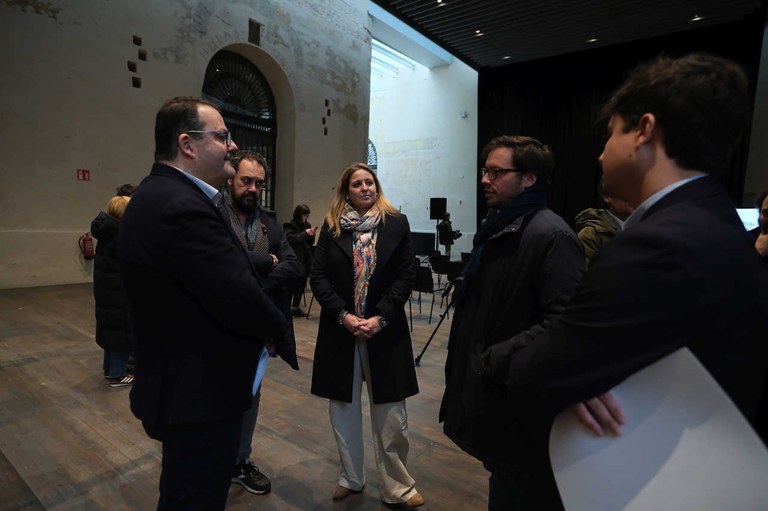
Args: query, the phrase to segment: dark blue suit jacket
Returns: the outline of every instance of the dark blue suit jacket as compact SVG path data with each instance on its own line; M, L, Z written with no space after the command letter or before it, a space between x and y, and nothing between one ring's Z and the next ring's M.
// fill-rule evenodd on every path
M152 437L161 439L164 426L238 418L251 405L251 390L261 338L280 338L286 327L286 320L263 291L256 272L245 251L211 200L190 180L174 168L156 163L132 197L122 221L120 247L121 271L134 318L136 377L131 393L131 408Z
M756 250L748 239L730 198L713 178L703 177L677 188L652 206L637 224L624 231L598 252L571 302L546 332L526 345L495 346L495 357L487 356L486 376L507 388L511 401L521 407L521 416L543 409L552 414L568 405L606 392L635 372L684 346L689 348L725 390L746 417L754 423L768 368L768 344L762 320L768 307L768 279Z

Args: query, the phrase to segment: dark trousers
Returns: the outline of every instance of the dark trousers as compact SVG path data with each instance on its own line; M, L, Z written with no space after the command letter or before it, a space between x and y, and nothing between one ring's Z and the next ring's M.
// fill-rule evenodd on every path
M544 466L534 470L528 469L497 466L489 463L484 463L484 467L491 473L489 480L489 496L488 507L489 511L562 511L563 507L548 463Z
M256 395L253 397L251 409L245 411L241 420L241 426L240 441L236 459L236 464L240 463L249 459L252 452L252 441L257 421L260 402L260 385Z
M162 470L160 480L160 496L157 511L209 511L224 510L233 470L233 461L236 457L240 436L241 419L237 418L232 420L186 425L177 425L164 428L162 438Z
M307 276L302 276L295 278L291 285L292 303L292 307L299 307L304 291L306 287L307 280Z

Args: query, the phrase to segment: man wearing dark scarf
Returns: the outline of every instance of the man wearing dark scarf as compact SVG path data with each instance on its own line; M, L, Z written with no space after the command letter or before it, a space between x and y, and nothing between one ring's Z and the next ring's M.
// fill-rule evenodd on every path
M540 482L552 479L546 454L548 429L544 428L533 438L522 439L515 433L526 419L509 406L504 388L484 377L481 365L481 355L490 347L515 336L526 338L545 328L552 317L558 314L571 297L584 272L584 256L581 244L573 231L562 219L546 207L547 180L554 165L551 149L534 139L520 136L501 136L493 139L483 150L485 164L480 173L489 213L474 237L472 256L463 274L464 280L450 334L446 367L446 388L440 412L445 434L466 452L479 459L489 472L489 510L560 508L558 495L542 494L541 489L553 487Z

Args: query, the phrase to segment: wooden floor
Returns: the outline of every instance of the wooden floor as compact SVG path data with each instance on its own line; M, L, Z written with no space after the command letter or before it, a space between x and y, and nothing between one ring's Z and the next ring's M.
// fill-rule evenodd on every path
M0 291L0 511L67 510L155 510L161 457L160 444L149 439L128 408L128 388L108 388L102 376L102 351L94 342L95 319L91 284L72 285ZM229 491L227 510L387 510L378 500L378 480L373 463L369 424L366 417L366 470L368 483L364 492L334 504L330 497L338 475L338 458L327 415L327 401L310 395L309 385L319 309L315 303L310 318L294 320L302 371L296 372L280 361L272 361L263 386L260 414L253 442L254 461L272 481L272 492L264 496L253 495L234 485ZM411 444L408 467L427 503L423 510L487 510L487 473L480 463L460 451L444 436L437 418L443 387L443 370L450 319L445 319L417 369L421 393L407 401ZM432 325L427 325L430 295L426 295L422 315L414 302L414 353L418 354L433 331L440 311L437 303Z

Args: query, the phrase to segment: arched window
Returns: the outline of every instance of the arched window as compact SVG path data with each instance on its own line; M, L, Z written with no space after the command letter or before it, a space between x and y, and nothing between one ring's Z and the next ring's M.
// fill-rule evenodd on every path
M225 122L239 148L256 151L265 156L271 168L271 176L267 178L262 194L262 206L271 209L275 208L274 199L275 195L274 184L277 171L276 152L276 111L274 97L268 82L256 66L243 56L222 49L213 56L206 70L202 91L203 98L214 104L220 109Z
M372 170L377 170L377 152L375 146L369 138L368 140L367 160L367 164Z

